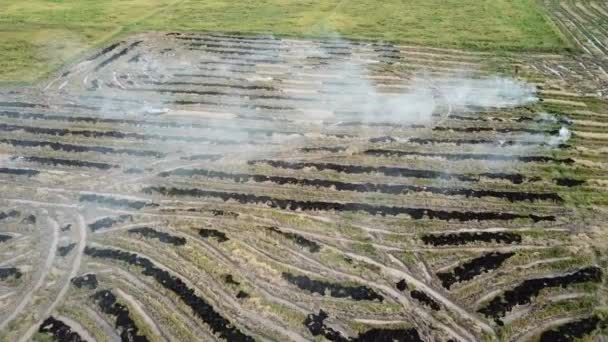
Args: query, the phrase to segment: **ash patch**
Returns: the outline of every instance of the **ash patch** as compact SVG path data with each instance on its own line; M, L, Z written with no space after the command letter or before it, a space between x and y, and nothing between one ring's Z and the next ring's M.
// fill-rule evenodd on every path
M97 278L95 274L86 274L81 276L75 277L71 279L71 283L78 288L84 288L93 289L97 288L98 284L98 282Z
M72 331L70 327L61 321L57 319L50 315L40 326L38 332L52 336L56 341L65 342L84 342L84 341L77 332Z
M364 300L377 301L382 302L385 298L369 287L363 286L349 286L317 280L311 279L309 277L301 275L301 276L291 274L283 271L282 275L283 279L303 290L313 293L317 293L323 296L327 294L331 297L342 298L347 298L349 297L356 301Z

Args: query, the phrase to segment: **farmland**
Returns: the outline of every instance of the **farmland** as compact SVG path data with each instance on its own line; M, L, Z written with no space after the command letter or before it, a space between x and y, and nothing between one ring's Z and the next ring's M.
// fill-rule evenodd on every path
M19 57L28 53L30 36L20 30L22 49L10 50L16 62L10 81L48 76L32 85L0 88L0 225L0 341L565 341L600 338L608 325L606 298L608 176L607 167L608 87L605 22L608 6L594 1L495 2L476 7L479 23L469 31L455 30L461 21L438 23L428 32L426 22L460 13L427 13L416 27L385 32L380 14L361 7L365 2L339 3L330 2L233 4L189 1L120 3L109 15L103 1L79 8L76 3L35 1L27 14L16 1L2 15L2 22L50 36L90 34L81 44L33 67ZM411 11L392 18L404 23L432 8L412 2ZM501 9L519 19L501 20L481 13ZM246 19L235 20L237 7L253 6ZM142 6L134 20L128 6ZM66 19L73 20L69 29L60 29ZM317 13L333 13L320 21Z
M406 43L447 47L483 48L493 50L515 50L532 49L546 51L562 50L571 47L535 0L499 1L424 1L383 1L380 7L369 1L278 1L274 0L237 2L221 0L205 1L145 0L116 1L36 0L30 1L4 0L0 8L0 83L30 83L47 76L67 61L72 61L80 54L94 46L102 46L104 42L138 32L175 30L225 32L237 32L316 37L341 35L352 38L371 38ZM502 13L498 17L492 13Z

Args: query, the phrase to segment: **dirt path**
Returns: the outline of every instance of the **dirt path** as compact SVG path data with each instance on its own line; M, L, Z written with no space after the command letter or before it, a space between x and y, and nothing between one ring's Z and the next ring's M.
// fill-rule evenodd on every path
M77 222L79 237L78 244L76 250L76 254L69 272L61 289L50 306L46 310L42 316L42 319L31 326L28 330L19 340L19 342L26 342L32 337L44 319L46 319L60 303L63 299L68 291L71 283L70 280L76 276L80 268L83 253L86 246L87 231L84 218L81 214L77 214Z
M552 327L568 323L585 317L583 315L578 317L556 318L549 320L549 321L539 325L535 325L537 327L517 337L512 338L511 341L520 342L530 341L534 336Z
M259 325L265 326L264 331L274 331L288 338L292 341L303 342L308 341L304 337L293 331L286 329L280 325L256 313L254 313L244 309L233 297L221 290L222 287L215 284L216 294L228 303L242 316ZM188 286L194 289L198 294L205 293L199 289L200 283L195 284L190 279L179 272L161 263L145 254L138 252L130 251L130 253L135 253L141 257L149 259L154 264L158 267L178 276ZM94 247L121 250L123 250L113 246L106 246L96 243Z
M432 288L423 282L406 272L388 267L368 257L348 252L342 252L345 254L354 259L374 265L380 268L385 272L394 276L397 278L404 278L408 282L413 284L416 288L421 289L426 292L436 300L440 302L449 309L457 313L462 317L468 319L487 333L495 336L494 330L487 324L471 314L466 310L460 306L454 303Z
M122 283L125 288L141 291L147 293L152 298L157 301L160 306L164 306L163 309L172 314L174 318L186 326L186 328L191 336L197 336L204 340L213 340L209 332L201 328L195 317L191 316L179 307L173 299L159 292L134 275L118 267L113 267L106 272L117 278L117 282ZM177 340L167 329L163 330L163 335L170 341ZM157 310L154 306L147 302L147 305ZM105 264L99 264L105 266Z
M127 302L144 321L156 336L161 337L162 335L159 328L152 318L146 313L141 306L138 301L136 301L134 297L128 294L119 288L115 288L116 294Z
M81 325L77 322L65 316L58 315L55 317L59 320L60 320L70 327L72 331L73 331L79 334L82 339L88 342L96 342L97 340Z
M45 262L38 279L32 288L22 296L22 298L20 302L10 315L0 323L0 330L4 330L8 324L20 314L30 302L33 296L34 292L41 288L51 268L55 258L59 235L59 224L54 220L48 217L49 224L52 230L51 241Z
M337 278L345 278L355 282L363 284L376 289L382 293L389 296L394 299L405 308L412 309L413 304L404 296L391 287L376 282L372 282L358 276L331 269L315 261L312 262L319 268ZM415 312L421 319L427 322L431 322L435 325L442 329L452 336L464 341L475 341L475 337L465 329L452 322L461 333L457 332L452 328L434 318L433 316L423 309L416 307ZM294 269L303 274L315 275L314 272L308 271L288 263L280 261L264 252L252 246L246 245L253 252L270 259L275 263L285 268ZM336 248L330 247L343 254L349 254Z
M96 323L97 323L99 328L103 331L106 336L108 341L117 342L121 342L121 339L116 332L114 328L93 309L87 306L85 308L90 318Z

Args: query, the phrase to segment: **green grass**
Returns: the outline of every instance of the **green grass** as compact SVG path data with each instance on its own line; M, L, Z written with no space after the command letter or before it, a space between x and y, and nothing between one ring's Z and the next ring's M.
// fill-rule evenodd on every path
M255 33L271 33L280 35L305 37L338 36L367 39L379 39L413 44L493 50L520 50L551 51L562 50L570 46L547 16L536 0L386 0L382 1L360 0L244 0L238 1L214 0L2 0L0 6L0 81L12 81L31 82L46 75L84 51L119 35L145 31L213 31Z

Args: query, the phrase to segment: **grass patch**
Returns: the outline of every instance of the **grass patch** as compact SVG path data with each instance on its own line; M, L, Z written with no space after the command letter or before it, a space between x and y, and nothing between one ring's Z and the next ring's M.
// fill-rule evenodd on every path
M118 35L146 31L213 31L273 34L306 37L332 36L339 35L352 38L375 39L414 44L495 50L533 50L552 51L565 49L570 46L549 20L545 12L535 0L390 0L379 2L359 0L344 1L332 0L250 0L238 1L216 0L126 0L122 1L100 0L5 0L0 15L0 82L31 82L46 75L84 51L100 44Z

